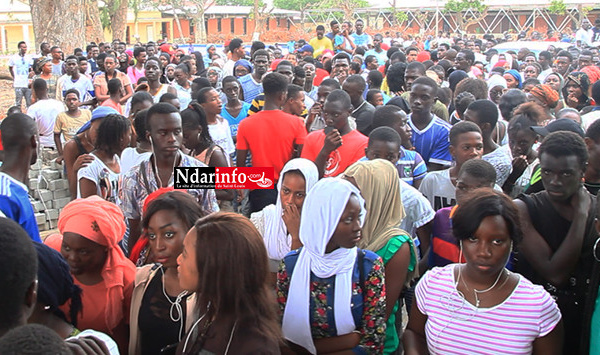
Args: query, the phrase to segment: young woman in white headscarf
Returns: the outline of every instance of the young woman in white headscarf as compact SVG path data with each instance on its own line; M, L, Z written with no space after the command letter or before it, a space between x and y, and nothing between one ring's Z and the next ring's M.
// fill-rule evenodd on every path
M361 241L357 244L361 248L372 251L381 257L385 266L386 300L386 311L387 327L384 354L390 354L395 352L399 345L399 339L396 327L396 313L399 307L398 300L406 283L410 281L415 270L417 261L416 251L412 239L408 233L399 228L401 222L405 215L401 197L398 173L396 167L390 162L381 158L369 161L360 161L350 166L344 173L344 177L358 188L365 201L366 214Z
M316 183L304 201L299 233L303 247L286 255L280 267L277 283L277 295L282 315L282 330L289 347L298 353L329 353L382 354L385 337L385 285L382 261L375 253L356 248L362 237L363 200L358 189L344 179L326 178Z
M318 169L312 161L301 158L291 160L283 167L277 187L279 192L276 204L267 206L261 211L251 214L250 219L263 237L270 261L270 272L277 273L280 262L289 252L302 246L299 236L300 220L303 203L307 194L318 180Z

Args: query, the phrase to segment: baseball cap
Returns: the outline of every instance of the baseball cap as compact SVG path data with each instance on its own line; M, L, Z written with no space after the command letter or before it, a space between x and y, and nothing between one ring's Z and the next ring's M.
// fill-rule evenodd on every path
M333 51L329 49L327 49L322 52L322 58L332 58L334 55Z
M311 45L307 44L306 44L297 50L298 53L308 52L313 53L314 51L313 47Z
M105 117L111 114L118 114L120 113L113 108L105 106L101 106L93 110L91 119L82 126L77 132L77 134L81 133L85 131L90 128L92 122L98 119L104 118Z
M533 131L543 137L547 136L551 133L559 131L570 131L575 133L579 135L583 138L585 135L583 129L574 121L570 119L566 118L562 118L554 121L545 126L536 126L530 127Z

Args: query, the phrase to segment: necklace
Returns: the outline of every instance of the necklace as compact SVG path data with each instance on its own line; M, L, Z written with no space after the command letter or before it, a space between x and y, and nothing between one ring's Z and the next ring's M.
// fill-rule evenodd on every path
M179 333L179 340L181 341L183 334L183 309L181 305L181 302L184 297L188 295L188 291L186 290L183 291L177 296L175 302L171 301L170 297L167 295L165 287L165 276L162 266L161 271L162 275L161 279L162 283L162 290L163 294L167 300L170 304L170 310L169 315L171 320L176 323L181 321ZM176 314L173 312L176 311Z
M504 281L501 285L500 288L504 286L504 284L508 281L510 273L509 271L504 268L499 272L499 273L495 281L491 286L484 290L478 290L474 288L473 289L475 300L475 307L479 309L480 301L478 295L484 293L488 292L495 288L504 272L505 271L507 271L507 276ZM461 274L462 268L459 268L459 273L458 278L460 279L467 290L470 288L467 284L464 278L461 278Z
M154 161L155 175L157 179L158 187L161 188L163 187L163 183L160 177L160 172L157 165L156 160L156 154L154 153L154 149L151 140L151 145L152 151L154 155L151 159L154 158ZM181 152L177 151L177 155L174 159L173 165L173 169L170 174L167 183L169 183L172 176L173 176L174 168L176 167L177 159L179 156L180 158L180 153Z
M234 323L232 330L230 334L230 335L225 351L225 353L223 354L227 355L232 341L233 337L237 324L237 319Z

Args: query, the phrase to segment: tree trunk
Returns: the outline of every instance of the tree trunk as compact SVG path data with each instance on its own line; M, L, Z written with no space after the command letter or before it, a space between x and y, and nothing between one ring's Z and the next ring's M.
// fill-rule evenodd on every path
M81 30L86 27L86 15L85 0L30 0L30 8L37 49L42 42L47 42L53 45L60 45L62 49L65 53L72 53L75 47L83 48L85 44L85 31Z
M463 24L465 32L466 30L467 32L468 27L474 24L478 24L479 22L487 17L488 12L488 8L486 7L484 11L480 13L478 17L474 17L470 19L469 19Z
M85 2L86 10L86 24L85 39L87 43L92 42L101 43L99 42L104 42L104 33L100 19L99 8L97 0L88 0Z
M181 25L177 11L172 1L171 3L171 8L172 8L175 20L180 36L179 36L182 41L182 43L186 43L185 42L183 39L183 33ZM172 35L172 39L174 42L175 38L174 34L172 34Z
M128 0L113 0L107 3L109 10L109 14L111 22L111 29L113 40L118 38L121 42L126 40L126 24L127 20Z
M195 43L207 43L207 37L205 29L205 11L202 5L197 5L197 11L194 15L195 39Z
M259 0L254 0L254 4L253 15L255 24L254 31L252 37L252 41L259 41L260 39L260 35L263 25L262 21L262 17L259 13Z

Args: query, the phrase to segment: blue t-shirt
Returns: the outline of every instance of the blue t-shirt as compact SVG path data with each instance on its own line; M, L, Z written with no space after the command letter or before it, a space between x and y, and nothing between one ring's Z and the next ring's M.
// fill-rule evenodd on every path
M427 167L423 159L418 152L404 149L403 147L400 147L400 157L396 165L402 180L412 186L415 180L420 180L424 178L427 172Z
M336 52L341 52L341 50L338 50L337 47L341 45L343 45L343 48L350 50L352 50L352 48L350 44L343 35L336 35L334 39L334 49L336 49Z
M432 114L432 120L422 131L416 128L412 121L412 115L408 114L408 123L413 131L411 141L416 150L422 157L426 163L435 163L449 166L452 162L452 157L449 151L450 142L449 141L449 133L452 126L438 117Z
M379 66L384 65L388 58L387 57L387 53L385 50L381 50L383 51L379 53L373 49L368 51L364 54L365 60L367 56L372 55L376 57L378 61L378 64Z
M29 197L27 187L22 183L16 180L7 174L0 172L0 209L4 215L18 223L29 235L32 240L36 242L42 242L40 238L39 231L33 209Z
M356 46L360 46L367 47L371 42L371 37L367 34L363 32L360 36L356 33L352 33L351 35Z
M421 156L417 152L404 149L403 147L400 147L400 157L395 165L398 171L400 178L405 182L412 186L415 180L420 180L424 178L427 172L427 167L424 162ZM366 156L362 158L361 157L360 161L368 161L368 158Z
M252 105L246 102L242 102L242 107L237 117L233 117L226 109L224 104L220 115L228 121L232 137L236 137L238 129L239 123L248 116L248 111Z
M253 99L257 96L263 92L262 83L257 83L253 80L251 73L246 75L239 78L239 79L244 95L244 101L248 103L252 103Z

